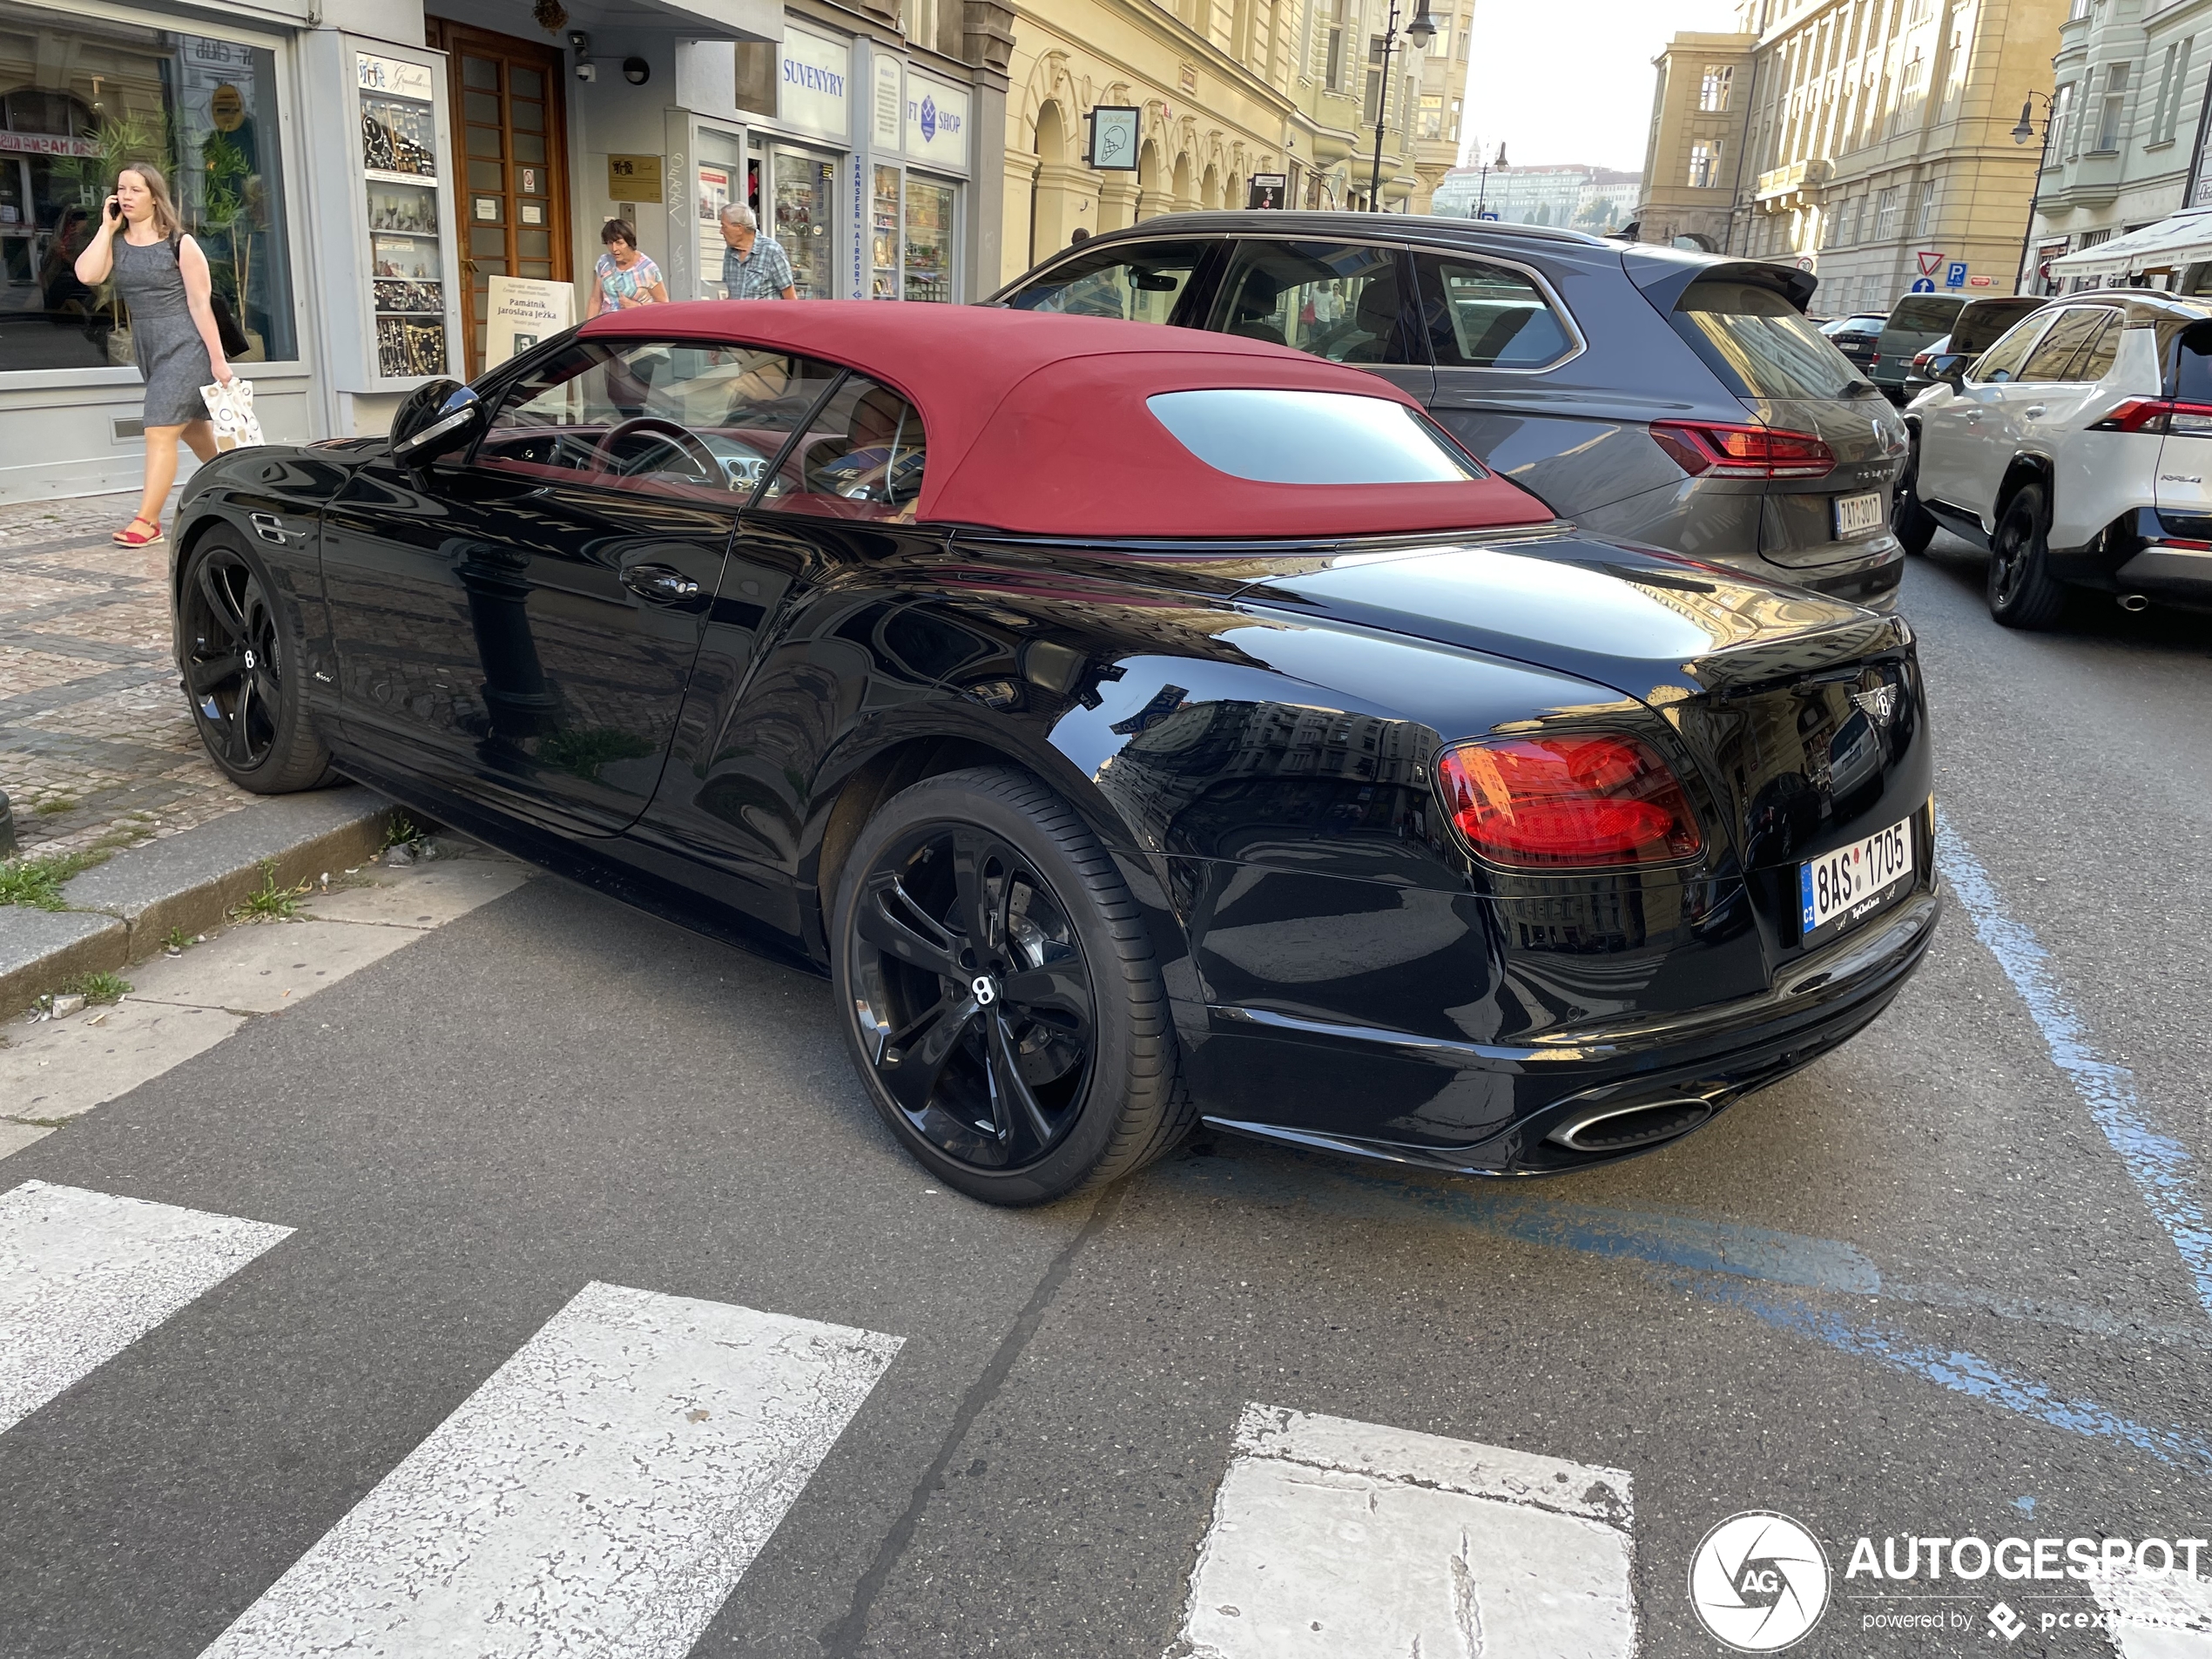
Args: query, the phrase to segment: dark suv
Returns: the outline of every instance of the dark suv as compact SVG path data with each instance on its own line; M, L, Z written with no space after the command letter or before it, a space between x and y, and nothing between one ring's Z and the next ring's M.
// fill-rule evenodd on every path
M1907 445L1903 420L1803 314L1815 280L1793 269L1524 226L1397 215L1255 211L1166 216L1086 240L1007 286L993 301L1016 307L1127 318L1267 339L1372 371L1411 392L1474 454L1583 527L1883 606L1892 602L1904 555L1885 519Z

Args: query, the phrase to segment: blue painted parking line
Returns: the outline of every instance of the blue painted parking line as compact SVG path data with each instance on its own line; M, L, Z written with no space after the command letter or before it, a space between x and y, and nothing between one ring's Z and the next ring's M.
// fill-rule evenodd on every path
M1852 1322L1837 1311L1740 1283L1680 1276L1676 1285L1707 1300L1748 1311L1774 1328L1802 1335L1989 1405L2074 1433L2129 1444L2168 1464L2212 1476L2212 1443L2182 1428L2153 1426L2126 1418L2092 1400L2065 1397L2045 1385L2017 1376L1969 1352L1931 1345L1904 1331Z
M1937 821L1939 867L1972 919L1976 934L1998 961L2031 1014L2053 1062L2063 1072L2125 1167L2146 1204L2175 1243L2206 1311L2212 1313L2212 1231L2196 1193L2195 1164L2187 1149L2153 1123L2134 1093L2133 1072L2104 1058L2089 1039L2087 1028L2048 969L2048 954L2030 927L2007 914L1992 879L1939 808Z

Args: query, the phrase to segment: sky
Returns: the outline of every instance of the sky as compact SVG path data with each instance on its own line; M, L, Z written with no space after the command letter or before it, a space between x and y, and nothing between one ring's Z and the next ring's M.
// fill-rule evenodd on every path
M1462 116L1463 158L1472 163L1477 138L1491 155L1502 140L1511 165L1581 163L1634 172L1642 167L1655 85L1652 59L1673 34L1681 30L1727 31L1737 12L1731 0L1475 0L1466 107Z

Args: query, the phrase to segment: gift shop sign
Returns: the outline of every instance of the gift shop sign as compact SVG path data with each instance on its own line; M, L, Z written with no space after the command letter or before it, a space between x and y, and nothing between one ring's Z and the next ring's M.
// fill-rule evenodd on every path
M778 116L786 122L841 139L850 136L850 47L846 44L787 25L781 45Z
M965 172L968 161L968 131L970 101L968 91L910 73L907 78L904 150L910 158Z

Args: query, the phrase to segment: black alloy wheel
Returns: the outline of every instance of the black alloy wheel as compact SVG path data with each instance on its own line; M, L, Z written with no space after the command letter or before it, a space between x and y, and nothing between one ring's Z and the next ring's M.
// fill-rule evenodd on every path
M219 768L236 783L256 792L280 794L312 786L329 776L330 760L306 718L294 678L300 655L298 635L278 608L273 582L257 559L216 533L197 543L189 556L179 595L179 647L181 678L203 745Z
M2032 482L2022 485L2008 498L1992 538L1986 594L1991 614L2001 625L2028 630L2046 628L2058 617L2066 600L2067 586L2050 574L2047 563L2047 537L2051 517L2043 484Z
M1176 1143L1190 1122L1167 1001L1142 919L1116 867L1065 801L1025 773L982 768L927 779L895 796L862 831L846 861L833 921L837 991L857 1064L879 1110L911 1153L949 1184L989 1203L1033 1204L1131 1172Z
M1939 525L1918 496L1917 485L1921 450L1921 437L1917 430L1912 435L1905 465L1893 489L1890 526L1908 555L1924 555Z

